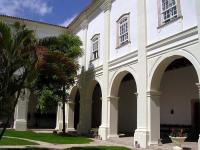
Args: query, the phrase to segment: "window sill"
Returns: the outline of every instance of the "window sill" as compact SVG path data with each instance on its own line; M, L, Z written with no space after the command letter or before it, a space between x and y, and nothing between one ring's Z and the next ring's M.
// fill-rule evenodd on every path
M163 24L158 26L157 29L160 29L164 27L177 21L178 20L183 18L183 16L178 16L177 18L173 18L175 19L168 21L170 22L164 23Z
M92 59L91 58L90 62L93 62L99 59L99 56L98 58Z
M118 49L127 45L131 43L131 41L128 41L116 47L116 49Z

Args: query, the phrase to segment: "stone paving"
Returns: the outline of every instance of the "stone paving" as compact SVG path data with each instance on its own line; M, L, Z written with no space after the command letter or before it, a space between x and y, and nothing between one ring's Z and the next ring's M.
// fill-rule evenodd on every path
M113 138L109 139L110 142L115 143L121 144L127 146L132 147L133 149L134 145L134 141L133 139L135 138L131 137L125 137L121 138ZM149 150L172 150L174 146L174 144L170 143L168 144L163 144L159 146L157 145L150 146L150 147L145 150ZM186 150L198 150L198 143L194 142L186 142L181 146ZM138 150L143 150L145 149L139 149L138 147Z

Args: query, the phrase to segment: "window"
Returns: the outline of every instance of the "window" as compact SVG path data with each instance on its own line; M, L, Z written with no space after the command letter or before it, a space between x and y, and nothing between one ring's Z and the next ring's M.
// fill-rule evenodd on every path
M96 34L96 36L95 34L91 40L92 44L92 58L90 59L94 60L98 58L99 58L99 53L98 55L99 47L100 47L99 42L100 34Z
M127 14L125 14L120 17L117 22L117 27L118 25L117 30L118 30L117 35L118 33L117 42L117 47L121 46L129 42L130 37L129 32L130 28L129 30L129 13Z
M160 20L159 24L160 26L170 22L180 17L181 16L180 5L180 0L158 0L159 2L159 6L160 4L159 9L160 9L159 12L160 19L158 20Z

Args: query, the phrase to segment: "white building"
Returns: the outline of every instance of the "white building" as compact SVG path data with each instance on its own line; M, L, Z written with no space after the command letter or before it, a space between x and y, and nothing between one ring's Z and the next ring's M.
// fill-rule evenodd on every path
M77 85L70 90L70 100L67 104L66 122L67 130L72 130L77 129L78 133L88 133L93 128L98 128L98 133L102 140L105 140L112 137L118 137L120 133L134 135L134 140L138 142L142 148L152 144L157 144L162 132L171 128L180 128L189 129L198 136L200 123L199 120L199 106L200 86L199 82L200 76L200 47L199 43L200 27L200 9L195 9L200 7L200 0L133 0L93 0L91 4L69 25L69 29L74 33L80 37L83 42L84 55L79 61L81 65L87 70L91 64L95 71L94 78L91 82L87 81L85 87L80 89ZM62 117L58 111L57 125L56 129L62 129Z
M139 143L141 147L146 147L152 144L157 144L164 131L173 128L184 128L189 130L195 136L199 134L200 118L199 108L200 86L200 8L200 0L147 0L93 0L89 6L68 26L69 30L80 37L83 42L84 55L79 60L81 66L87 70L92 64L95 72L91 78L93 80L87 80L85 85L80 88L77 86L72 87L70 91L70 100L66 104L66 127L68 131L75 130L79 133L86 134L93 128L97 128L99 136L103 140L114 137L118 137L120 134L133 135L133 139ZM57 130L62 130L62 118L61 107L59 104L57 115Z

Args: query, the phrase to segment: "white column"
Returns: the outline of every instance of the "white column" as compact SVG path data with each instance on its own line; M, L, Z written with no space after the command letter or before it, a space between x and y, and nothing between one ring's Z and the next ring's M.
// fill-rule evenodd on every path
M108 137L110 138L111 137L118 137L118 105L119 97L108 97L109 101L109 106L110 110L109 115L108 121L109 119L109 130L110 128L108 135L109 133Z
M147 92L148 102L148 115L149 115L148 119L149 125L148 123L149 139L149 145L154 144L158 144L158 139L160 139L160 99L161 93L158 91L149 91Z
M134 138L135 142L136 140L140 146L140 147L145 148L148 146L149 135L148 126L148 117L147 98L147 85L148 81L147 68L147 54L146 50L147 40L146 18L146 0L137 0L137 30L138 36L137 34L138 40L138 66L137 68L139 84L137 86L138 97L137 106L137 128L135 132Z
M27 117L28 109L28 105L30 93L31 92L27 89L23 89L20 94L20 96L17 104L15 109L14 122L14 129L18 131L26 131L27 129Z
M200 150L200 136L199 134L198 146L198 150Z
M57 131L62 132L63 126L63 112L62 108L63 110L62 106L62 102L58 102L57 117L56 122L57 120L56 125L56 130L59 130ZM67 114L68 110L67 103L65 103L65 117L66 115L65 120L66 132L67 130Z
M196 12L197 16L198 28L199 41L200 43L200 8L199 10L200 6L200 1L198 0L196 0L196 6L197 14Z
M60 126L62 119L62 103L60 102L58 102L57 111L56 124L56 128L54 129L58 131L59 129L61 132L62 128L61 130Z
M75 105L73 101L68 101L67 104L67 111L68 109L67 116L67 131L75 131L74 126L74 105Z
M110 16L111 4L111 0L105 0L101 6L101 8L104 12L104 38L103 36L104 41L104 45L103 50L104 48L103 55L103 80L102 97L102 123L100 127L99 128L99 134L102 140L106 140L108 137L108 97L109 79L108 64L109 60L110 46Z
M87 38L88 24L88 20L86 19L84 19L80 26L81 26L81 27L83 31L83 50L82 61L82 65L86 70L86 61L87 55L86 57L87 53L86 54L87 50ZM86 16L85 18L87 18Z
M200 101L200 83L196 83L196 85L198 89L198 99L199 99L199 101ZM198 150L200 150L200 135L199 135L199 140L198 140ZM200 103L200 102L199 102ZM200 126L200 125L199 125Z

